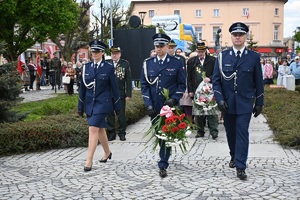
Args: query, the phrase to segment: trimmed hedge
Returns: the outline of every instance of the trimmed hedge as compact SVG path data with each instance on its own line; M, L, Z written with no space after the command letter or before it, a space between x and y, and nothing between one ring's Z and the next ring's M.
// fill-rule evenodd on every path
M0 123L0 155L7 155L51 149L56 148L81 147L86 147L88 143L88 126L86 118L79 117L77 114L77 109L76 107L64 114L56 114L56 112L52 112L50 107L48 106L48 111L45 113L42 109L40 113L36 111L40 109L33 108L36 114L44 115L47 114L50 116L45 116L33 121L22 121L14 123ZM133 96L131 101L127 102L126 109L127 121L128 125L134 123L146 115L146 111L141 94L141 91L133 91ZM42 106L41 104L48 105L49 101L53 101L56 98L37 102L36 103L30 102L31 107L35 106L38 108ZM74 101L74 98L63 98L64 100L69 99L69 101ZM22 105L19 105L19 109L22 110ZM58 109L55 106L54 111ZM55 97L60 99L63 97ZM27 105L23 106L27 108Z
M263 111L264 114L270 127L273 131L275 135L275 140L279 142L282 145L291 147L300 148L300 125L299 121L300 117L300 100L299 87L296 88L296 91L289 91L283 88L269 88L267 85L265 88L265 105Z

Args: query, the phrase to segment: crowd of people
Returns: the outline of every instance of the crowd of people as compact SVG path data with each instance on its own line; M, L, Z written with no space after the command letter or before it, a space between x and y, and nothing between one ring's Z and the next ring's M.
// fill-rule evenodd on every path
M37 62L35 64L32 58L28 59L25 64L22 65L22 71L21 78L23 81L24 91L32 91L34 88L34 83L36 83L36 90L41 90L41 86L52 86L52 90L56 88L59 90L63 88L67 94L71 95L74 94L74 84L76 83L77 87L77 91L79 90L80 84L82 65L88 61L88 59L81 59L77 61L75 65L71 62L68 62L59 57L58 53L54 51L53 56L55 56L51 59L47 52L44 58L41 59L39 64L42 68L42 72L41 76L38 72ZM70 77L70 80L68 84L62 82L64 76Z

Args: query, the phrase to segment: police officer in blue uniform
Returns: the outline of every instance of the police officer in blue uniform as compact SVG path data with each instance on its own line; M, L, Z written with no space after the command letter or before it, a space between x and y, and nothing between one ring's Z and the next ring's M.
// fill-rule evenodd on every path
M100 161L100 162L104 163L113 156L109 148L108 141L105 129L106 127L106 123L105 118L108 113L113 113L115 109L117 115L119 114L121 108L117 77L114 73L114 68L112 64L103 59L104 52L107 47L108 46L99 40L95 40L90 43L93 61L83 65L81 83L79 92L78 111L79 116L83 116L84 110L86 114L89 127L89 135L88 154L85 166L83 171L90 171L92 168L92 164L94 153L98 144L98 140L99 140L104 150L104 155Z
M217 58L214 68L213 79L213 87L216 100L220 109L224 115L224 124L231 157L229 165L230 168L236 168L237 173L237 177L243 180L247 178L247 175L245 171L249 145L249 126L252 112L256 118L261 113L264 100L264 90L260 60L260 55L256 52L250 50L245 47L246 35L249 29L244 23L238 22L231 25L229 29L231 36L233 47L220 53Z
M141 74L141 89L144 102L151 120L159 113L161 109L164 105L168 105L171 107L178 106L179 101L183 94L186 88L186 79L185 68L181 60L177 57L171 56L167 53L170 37L164 34L158 33L153 36L154 43L155 49L157 56L150 58L146 59L144 62ZM167 176L167 169L169 165L168 160L170 156L171 147L167 147L166 149L164 141L161 140L159 144L160 144L160 160L158 163L159 171L159 175L163 178ZM161 92L165 88L169 90L169 101L165 99Z

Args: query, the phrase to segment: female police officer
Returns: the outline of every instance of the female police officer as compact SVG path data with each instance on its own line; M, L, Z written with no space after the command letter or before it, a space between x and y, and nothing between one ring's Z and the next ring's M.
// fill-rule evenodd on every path
M117 78L114 73L114 66L103 59L104 51L107 46L102 41L95 40L90 43L93 61L84 65L82 73L82 77L79 94L78 109L78 114L82 117L84 111L86 112L88 124L89 124L89 133L88 156L85 164L84 171L90 171L92 167L93 156L99 140L104 150L104 155L100 161L101 162L105 162L112 157L112 153L109 148L108 141L105 129L106 125L105 118L107 113L111 113L115 110L117 115L120 111L120 101Z

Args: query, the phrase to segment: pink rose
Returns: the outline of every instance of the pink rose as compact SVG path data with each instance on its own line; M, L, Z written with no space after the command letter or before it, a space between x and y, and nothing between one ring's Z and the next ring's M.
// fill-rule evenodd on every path
M210 78L206 77L205 79L204 77L204 82L207 83L211 82L210 81Z
M166 118L172 117L173 115L173 113L171 109L168 105L164 105L166 106L163 106L160 112L160 116L166 116Z

